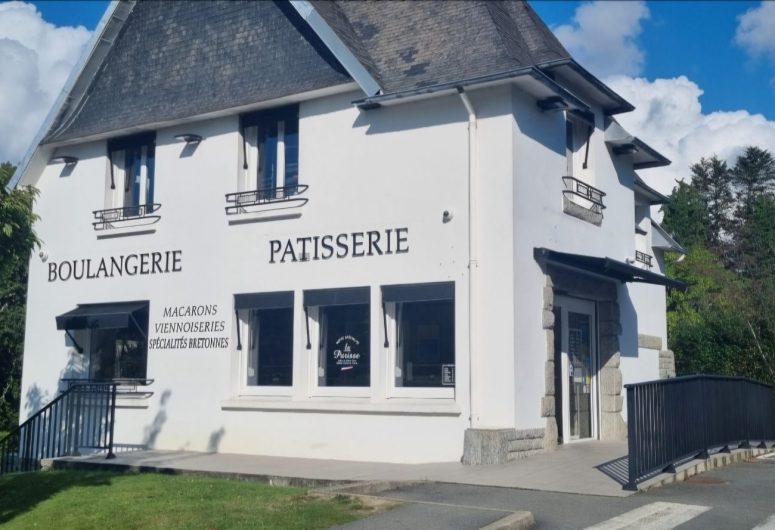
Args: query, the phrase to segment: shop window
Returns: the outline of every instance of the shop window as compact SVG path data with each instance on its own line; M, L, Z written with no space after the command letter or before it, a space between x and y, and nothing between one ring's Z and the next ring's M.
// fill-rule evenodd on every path
M245 385L250 386L291 386L293 382L293 292L278 292L274 293L241 294L235 296L235 309L238 319L238 326L243 321L247 323L246 342L242 337L238 327L238 349L245 351Z
M298 190L299 129L298 116L298 105L253 113L242 117L243 151L243 190L256 190L263 193L266 198L280 198L296 194Z
M148 319L148 302L122 302L101 304L84 304L56 318L57 328L65 331L77 349L88 356L88 372L90 380L139 379L147 379ZM77 332L82 337L89 332L88 350L84 350L72 334Z
M357 288L305 291L305 310L309 318L316 318L318 334L317 341L317 378L319 387L368 387L370 383L370 315L369 288ZM307 347L313 349L311 340Z
M386 347L392 344L388 333L387 316L392 316L394 333L392 339L395 362L395 387L435 387L454 386L455 380L454 283L450 282L441 283L385 286L382 290L386 313L385 332Z

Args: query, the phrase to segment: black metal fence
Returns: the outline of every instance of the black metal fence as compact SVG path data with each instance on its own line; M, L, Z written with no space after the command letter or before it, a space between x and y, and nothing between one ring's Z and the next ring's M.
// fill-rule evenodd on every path
M38 469L42 459L59 457L78 454L82 450L107 450L107 458L113 458L113 439L115 419L116 391L117 383L86 383L74 385L28 419L16 429L0 441L0 474L21 471L32 471Z
M713 376L690 376L626 385L627 394L628 436L628 481L624 489L636 490L638 483L662 471L675 472L675 466L695 458L707 458L713 452L728 452L734 448L758 446L765 447L767 443L775 441L775 395L771 386L744 378Z
M92 223L95 230L102 230L113 227L124 226L133 222L143 221L143 224L152 224L159 220L160 216L156 213L161 208L161 204L157 203L144 204L99 210L93 211L95 221Z
M226 212L228 215L246 212L251 207L280 202L288 203L293 202L302 205L307 203L308 199L303 197L298 197L307 191L309 185L299 184L289 186L261 189L230 193L226 194Z

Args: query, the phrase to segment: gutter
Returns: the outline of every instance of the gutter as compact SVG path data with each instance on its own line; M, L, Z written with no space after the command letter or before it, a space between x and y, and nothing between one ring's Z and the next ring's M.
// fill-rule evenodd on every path
M477 116L468 96L462 87L458 87L457 91L468 115L468 219L469 267L468 282L469 366L469 427L474 429L475 419L478 424L478 414L474 407L474 403L478 403L478 399L474 400L473 373L474 357L478 349L478 248L479 244L478 237L479 212L478 199L478 155Z
M386 105L412 101L432 96L460 93L461 89L480 87L484 85L494 86L511 82L517 78L531 77L542 84L558 96L572 109L588 112L592 110L589 105L556 82L536 67L530 66L489 75L406 90L367 97L352 102L358 107L364 110L376 108Z

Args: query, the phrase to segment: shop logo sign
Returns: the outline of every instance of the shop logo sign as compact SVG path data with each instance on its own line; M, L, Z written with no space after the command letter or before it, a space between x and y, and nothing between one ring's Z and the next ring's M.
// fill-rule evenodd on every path
M340 372L348 371L358 366L361 354L356 351L353 351L353 346L357 349L360 343L356 338L350 335L345 335L337 339L335 343L337 348L333 352L333 356L336 365L340 367Z

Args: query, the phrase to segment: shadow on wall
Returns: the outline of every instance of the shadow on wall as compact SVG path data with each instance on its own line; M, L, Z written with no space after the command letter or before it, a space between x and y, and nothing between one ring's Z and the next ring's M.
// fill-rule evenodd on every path
M549 149L562 158L558 159L564 163L566 155L565 132L565 123L564 112L541 112L536 105L532 105L527 112L524 105L519 105L519 100L513 97L514 109L513 114L518 130L536 143L536 146ZM566 172L563 164L561 173ZM558 180L561 175L557 174Z
M25 404L24 406L26 414L26 418L28 418L47 405L50 400L48 392L41 389L37 384L32 384L27 390L25 397Z
M628 287L625 285L619 288L618 296L620 309L620 322L621 326L620 343L620 352L622 357L638 357L639 353L638 342L638 316L630 295Z
M84 355L79 353L73 348L68 351L68 360L64 368L60 371L59 378L59 385L58 390L60 393L66 391L68 387L67 379L88 379L88 371L85 364Z
M418 129L454 123L463 123L467 124L468 116L463 104L458 97L454 96L456 100L451 107L449 98L430 99L406 104L360 111L351 127L356 128L368 127L365 134L369 135L394 132L410 129Z
M166 407L172 392L168 389L165 389L160 396L159 409L150 426L146 427L143 441L143 445L150 449L154 448L157 439L167 418Z
M222 425L217 431L212 432L209 439L207 448L207 452L217 453L222 439L225 433L225 429Z

